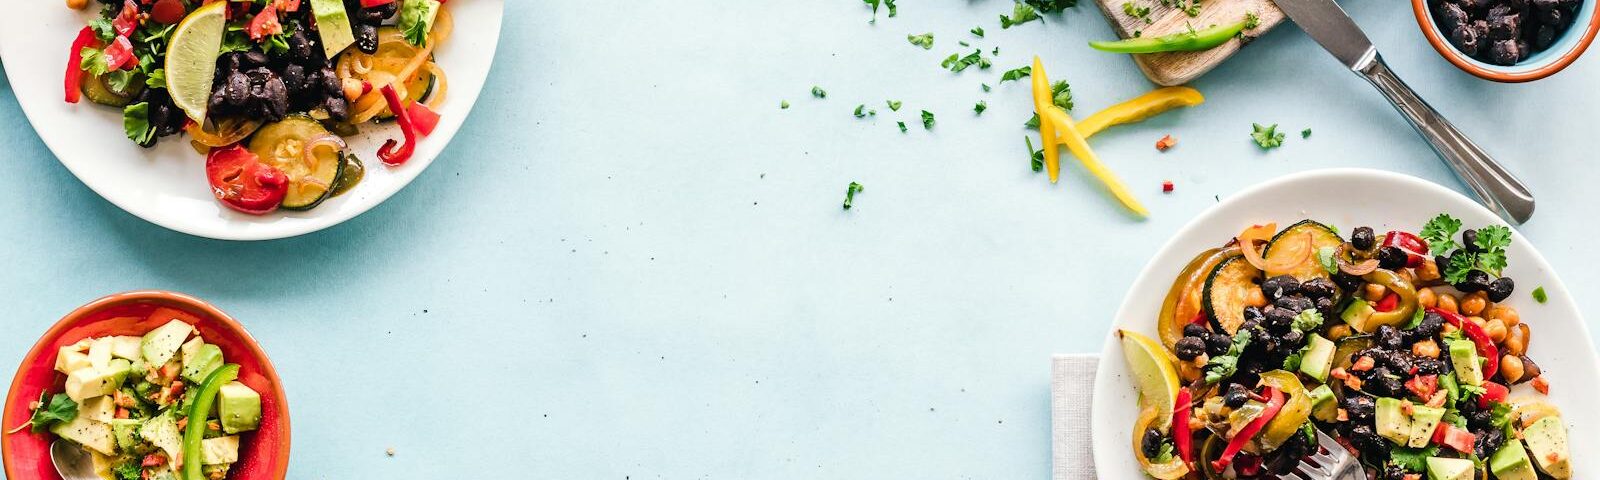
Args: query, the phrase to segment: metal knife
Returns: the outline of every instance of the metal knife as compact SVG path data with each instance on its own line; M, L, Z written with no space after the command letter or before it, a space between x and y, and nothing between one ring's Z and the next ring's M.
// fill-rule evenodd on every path
M1304 31L1342 63L1377 88L1430 145L1437 154L1480 199L1483 204L1508 222L1519 224L1526 222L1534 212L1535 204L1532 194L1519 180L1439 114L1389 69L1369 39L1334 0L1274 0L1277 6Z

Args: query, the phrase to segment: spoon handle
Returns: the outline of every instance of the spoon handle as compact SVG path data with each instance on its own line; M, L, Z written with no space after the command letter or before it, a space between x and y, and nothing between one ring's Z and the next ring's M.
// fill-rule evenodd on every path
M1480 199L1485 206L1513 225L1527 222L1535 210L1534 197L1525 185L1481 148L1468 138L1422 99L1408 86L1373 52L1368 61L1356 66L1354 70L1378 89L1430 145L1436 153Z

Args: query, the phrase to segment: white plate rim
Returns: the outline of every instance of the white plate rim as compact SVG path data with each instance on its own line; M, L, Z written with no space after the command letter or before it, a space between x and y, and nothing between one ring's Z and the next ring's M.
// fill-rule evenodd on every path
M1437 206L1463 220L1468 226L1492 223L1505 224L1501 219L1476 202L1455 191L1429 181L1405 174L1367 168L1336 168L1311 170L1285 175L1242 190L1204 211L1168 238L1136 276L1119 306L1102 348L1094 382L1091 419L1093 457L1099 478L1146 478L1129 456L1132 415L1118 415L1116 401L1132 391L1133 385L1125 377L1126 368L1115 332L1123 328L1144 332L1154 332L1154 316L1135 318L1128 313L1139 304L1152 301L1150 296L1142 295L1139 287L1152 282L1164 296L1177 269L1200 249L1177 251L1197 239L1191 239L1201 227L1220 221L1234 221L1241 225L1254 220L1226 218L1239 205L1265 193L1301 182L1349 180L1398 183L1417 190L1419 198L1437 199L1449 204ZM1570 355L1586 359L1585 364L1573 369L1563 362L1564 370L1578 372L1587 366L1589 381L1586 386L1567 381L1564 388L1592 393L1600 382L1600 356L1596 355L1587 324L1565 285L1545 258L1515 226L1511 226L1514 235L1510 270L1538 272L1549 299L1541 307L1555 306L1557 312L1566 311L1572 314L1552 323L1565 324L1578 339ZM1573 424L1594 425L1596 416L1570 402L1557 402L1556 397L1582 397L1582 394L1562 394L1553 388L1550 400L1562 409L1571 441L1593 446L1598 434L1574 428ZM1600 471L1600 464L1574 463L1574 478L1591 476ZM1526 297L1534 285L1520 283L1515 294ZM1173 254L1183 258L1177 266L1161 260ZM1525 384L1514 388L1514 396L1529 389ZM1542 317L1533 324L1537 333L1540 323L1553 321ZM1255 220L1295 221L1299 218ZM1575 447L1571 451L1585 451Z

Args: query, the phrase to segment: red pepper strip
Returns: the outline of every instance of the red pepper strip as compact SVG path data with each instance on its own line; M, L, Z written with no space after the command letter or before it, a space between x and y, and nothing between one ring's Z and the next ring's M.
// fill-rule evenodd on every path
M1197 325L1206 326L1208 322L1208 319L1203 309L1202 311L1197 311L1195 316L1188 322Z
M78 103L81 98L81 84L84 71L81 66L82 60L81 51L85 48L95 47L98 42L98 38L92 28L86 26L80 32L72 44L64 81L65 99L66 103Z
M1414 268L1420 266L1425 260L1425 255L1430 252L1428 245L1417 236L1408 232L1398 231L1388 231L1385 236L1382 246L1387 247L1391 246L1398 247L1408 255L1406 266Z
M1458 314L1438 309L1437 307L1429 307L1428 311L1440 315L1446 322L1462 331L1475 345L1479 355L1485 360L1482 377L1486 380L1493 377L1498 371L1499 358L1498 349L1492 340L1482 327L1467 320Z
M381 90L390 110L395 116L404 136L404 143L400 145L398 150L394 149L397 143L394 139L388 140L379 150L378 155L385 164L392 166L397 166L405 163L413 154L416 141L416 130L411 120L408 110L404 106L392 85L385 85Z
M1394 310L1398 305L1399 298L1396 293L1390 292L1377 303L1374 307L1375 311L1380 312L1389 312Z
M1285 403L1284 395L1274 387L1265 387L1264 392L1268 399L1261 415L1243 428L1230 440L1220 457L1212 463L1213 472L1224 472L1232 462L1234 458L1250 439L1260 432L1265 426L1281 409Z
M1434 395L1438 387L1436 375L1419 375L1413 377L1404 383L1404 387L1425 401Z
M1478 399L1478 404L1481 409L1489 409L1493 403L1497 403L1505 401L1509 394L1508 388L1495 382L1485 381L1481 386L1486 391Z
M395 2L397 0L360 0L360 5L365 8L370 8L384 5Z
M1441 422L1433 435L1432 441L1437 444L1448 446L1460 452L1467 453L1472 453L1476 438L1474 434L1469 431L1444 422Z
M1177 397L1172 422L1173 428L1173 438L1180 457L1186 464L1192 463L1192 434L1189 423L1192 406L1192 394L1188 388L1180 389Z
M411 102L407 110L416 129L422 136L427 136L432 134L440 120L440 115L433 111L424 104L417 102Z

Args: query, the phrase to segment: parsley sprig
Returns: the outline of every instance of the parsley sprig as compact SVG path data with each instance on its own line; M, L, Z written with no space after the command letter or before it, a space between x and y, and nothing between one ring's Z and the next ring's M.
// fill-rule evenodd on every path
M1231 345L1225 354L1210 358L1205 367L1205 383L1213 383L1232 376L1236 373L1239 357L1252 340L1252 336L1249 329L1241 329L1234 335Z
M1471 246L1457 244L1455 239L1462 226L1462 222L1448 214L1440 214L1425 224L1419 236L1428 243L1430 251L1448 258L1447 264L1439 266L1445 281L1452 284L1464 281L1471 270L1480 270L1500 277L1507 264L1505 249L1512 243L1511 232L1508 227L1501 225L1490 225L1477 230Z
M1277 131L1277 124L1266 126L1259 124L1253 124L1253 130L1251 137L1255 143L1263 149L1268 149L1280 147L1285 138L1285 134Z

